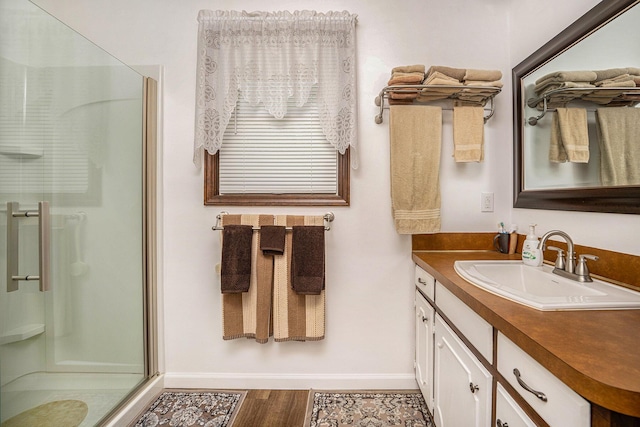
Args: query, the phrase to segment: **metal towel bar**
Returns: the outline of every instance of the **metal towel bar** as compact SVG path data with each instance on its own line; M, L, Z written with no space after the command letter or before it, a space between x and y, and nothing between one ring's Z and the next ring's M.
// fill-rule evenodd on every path
M569 99L563 99L563 105L575 101L590 102L581 97L600 92L600 93L613 92L614 94L610 101L616 106L632 106L636 104L640 101L640 87L636 88L616 87L592 87L590 88L562 88L548 91L538 97L528 98L527 105L531 108L538 108L542 103L542 112L537 116L529 117L527 121L529 125L533 126L537 125L537 122L545 116L547 112L555 111L555 108L550 108L547 104L557 102L555 98L564 96L562 94L576 94L575 98ZM604 108L610 104L597 104ZM576 95L583 91L584 95Z
M485 124L493 115L495 110L493 99L497 94L501 92L501 88L489 86L471 86L449 85L394 85L383 88L379 94L375 99L376 106L380 107L378 115L375 116L375 122L380 125L383 121L383 110L390 108L384 106L386 98L388 100L388 93L392 92L397 93L410 93L419 94L424 90L428 96L430 88L436 91L444 89L453 89L458 91L445 96L444 94L442 100L447 99L465 101L463 96L481 94L484 96L484 100L478 104L485 106L488 102L490 107L486 110L490 113L484 119ZM431 101L420 102L416 101L413 105L421 105ZM442 108L447 110L451 110L454 108Z
M330 225L335 218L334 212L327 212L324 216L324 227L327 232L331 229ZM223 230L225 228L221 224L222 216L230 213L226 212L220 212L216 217L216 224L212 228L212 230L217 231ZM259 230L261 227L253 227L253 230ZM292 227L285 227L286 230L292 230Z

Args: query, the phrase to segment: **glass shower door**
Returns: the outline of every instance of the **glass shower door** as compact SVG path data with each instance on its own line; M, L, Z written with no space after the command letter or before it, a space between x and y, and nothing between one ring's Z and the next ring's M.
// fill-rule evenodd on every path
M61 425L95 425L146 379L144 314L145 256L143 170L143 77L26 0L0 0L0 423L31 425L34 415L48 419L66 417Z

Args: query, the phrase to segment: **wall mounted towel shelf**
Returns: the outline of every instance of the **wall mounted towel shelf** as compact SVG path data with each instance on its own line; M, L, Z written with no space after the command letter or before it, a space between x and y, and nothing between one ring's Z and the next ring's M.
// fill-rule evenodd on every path
M528 117L528 123L533 126L550 111L555 111L554 106L563 106L571 102L577 101L590 102L602 107L613 106L633 106L640 102L640 87L597 87L593 88L564 88L551 90L542 94L542 96L529 98L526 104L531 108L536 108L542 112L537 116ZM593 101L588 98L589 95L594 96L598 96L607 100L606 104Z
M336 218L333 212L327 212L324 216L324 227L327 232L331 229L330 223ZM216 224L212 228L212 230L217 231L223 230L225 228L221 224L222 216L230 213L226 212L220 212L216 217ZM253 230L259 230L261 227L253 227ZM284 227L288 230L292 230L292 227Z
M484 109L489 112L484 118L485 122L493 116L494 112L494 106L493 99L497 94L501 92L501 88L490 86L471 86L449 85L394 85L383 88L379 94L375 99L376 106L380 107L379 114L375 116L375 121L378 125L383 122L383 110L390 108L384 104L387 99L387 104L391 93L424 95L428 97L442 96L442 98L428 101L423 101L413 100L413 105L422 105L433 102L447 99L462 102L466 101L474 105L485 106L488 102L490 107ZM452 93L443 94L444 91ZM453 108L444 108L448 110Z

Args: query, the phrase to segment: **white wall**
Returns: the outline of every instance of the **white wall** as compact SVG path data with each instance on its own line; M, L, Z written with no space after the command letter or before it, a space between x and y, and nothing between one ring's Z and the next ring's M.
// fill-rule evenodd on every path
M391 67L417 63L503 70L505 89L496 99L496 115L485 125L485 161L480 164L455 164L452 159L451 112L444 112L443 149L441 174L443 231L493 231L500 220L510 224L512 212L522 231L531 219L545 227L561 227L575 235L577 243L607 246L604 238L590 242L571 221L577 214L511 210L511 109L510 68L544 40L532 24L509 15L509 7L524 8L506 0L428 2L417 0L401 2L352 0L328 0L321 3L308 0L281 0L267 8L264 2L253 0L236 1L106 0L37 0L37 3L128 64L161 64L164 68L163 216L165 357L168 386L308 387L413 386L412 264L410 260L411 238L395 234L390 214L389 179L388 112L384 123L376 126L374 98L387 81ZM213 269L220 257L219 236L210 230L218 212L324 213L326 209L203 207L203 176L191 163L193 128L197 11L208 8L246 10L347 10L358 15L359 169L351 175L351 207L333 209L337 217L327 238L327 339L312 343L272 343L259 345L249 340L222 341L221 337L219 281ZM566 21L542 19L550 37L581 13L581 0L571 0ZM495 192L495 213L480 213L480 192ZM605 221L612 216L584 215L585 228L593 228L592 219ZM513 27L528 26L532 31L508 30ZM535 14L526 19L540 23Z

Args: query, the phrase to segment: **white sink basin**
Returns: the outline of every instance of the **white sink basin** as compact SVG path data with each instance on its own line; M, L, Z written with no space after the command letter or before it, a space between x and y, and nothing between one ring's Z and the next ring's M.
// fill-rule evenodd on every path
M595 279L588 283L582 283L568 279L552 273L553 267L545 265L538 267L527 266L520 261L455 261L454 267L457 274L470 283L499 296L539 310L586 310L609 309L640 309L640 293Z

